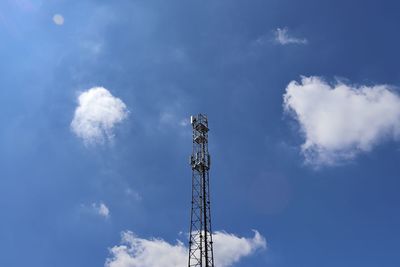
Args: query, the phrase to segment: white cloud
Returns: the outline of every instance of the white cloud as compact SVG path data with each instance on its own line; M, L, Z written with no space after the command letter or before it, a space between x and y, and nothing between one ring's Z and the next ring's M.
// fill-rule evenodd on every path
M301 84L294 81L290 82L284 95L284 109L290 112L299 123L306 140L301 148L307 162L316 165L328 165L337 164L353 158L359 153L369 151L378 143L386 139L398 139L400 132L400 97L387 85L365 86L354 86L338 82L332 86L318 77L302 77Z
M175 244L171 244L161 239L143 239L136 236L131 232L123 232L121 244L110 249L111 257L106 260L105 267L174 267L187 265L188 257L188 249L180 240ZM266 241L256 230L253 238L241 238L234 235L223 232L216 232L213 236L214 244L215 266L224 267L230 266L234 263L239 261L242 257L251 255L257 250L266 248Z
M97 214L105 218L108 218L110 215L110 211L108 207L103 203L97 204L99 203L92 203L92 207L96 214Z
M284 27L286 28L278 28L274 31L275 37L275 41L278 43L282 45L295 44L306 44L308 43L307 39L303 38L298 38L290 36L288 28Z
M231 266L235 263L239 261L243 257L248 256L252 254L257 250L266 248L266 241L264 237L260 235L258 231L254 231L254 238L248 238L238 237L232 234L229 234L225 232L217 232L213 235L215 260L216 266L224 267Z
M55 14L53 17L53 21L55 24L60 26L64 24L64 18L63 16L59 14Z
M105 266L110 267L168 267L185 266L187 259L186 249L182 242L178 241L174 246L161 239L143 239L136 236L131 232L124 232L122 235L122 244L119 246L115 246L110 249L112 256L112 258L107 259Z
M80 94L78 98L79 104L75 111L74 117L71 123L71 129L76 135L84 140L85 144L103 143L106 139L110 140L114 137L113 130L115 125L123 121L128 116L128 111L126 106L121 99L115 97L106 89L102 87L94 87Z

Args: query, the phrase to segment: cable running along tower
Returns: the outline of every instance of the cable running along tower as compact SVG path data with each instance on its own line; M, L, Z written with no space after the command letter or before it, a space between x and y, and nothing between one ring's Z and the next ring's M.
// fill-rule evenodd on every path
M189 249L189 267L214 267L212 234L211 227L210 205L209 182L210 156L208 152L208 120L206 116L199 113L197 116L191 116L191 123L193 130L193 152L191 156L190 162L192 170L192 191L191 214Z

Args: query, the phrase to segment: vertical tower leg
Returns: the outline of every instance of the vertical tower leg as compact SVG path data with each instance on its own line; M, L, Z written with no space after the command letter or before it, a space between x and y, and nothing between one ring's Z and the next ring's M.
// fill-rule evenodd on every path
M199 115L191 117L191 122L193 129L193 153L190 161L192 169L192 191L191 214L190 234L189 243L189 267L214 267L213 252L213 243L212 239L210 203L209 182L210 156L208 152L208 120L205 115L199 114Z

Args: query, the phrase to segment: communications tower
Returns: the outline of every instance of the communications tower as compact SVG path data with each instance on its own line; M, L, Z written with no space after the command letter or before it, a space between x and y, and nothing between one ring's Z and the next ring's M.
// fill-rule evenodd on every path
M210 201L209 184L210 156L208 152L208 120L206 115L199 114L196 116L191 116L191 123L193 130L193 152L190 159L190 162L192 170L192 190L191 213L190 233L189 244L189 258L188 267L214 267L213 250L213 246L211 226Z

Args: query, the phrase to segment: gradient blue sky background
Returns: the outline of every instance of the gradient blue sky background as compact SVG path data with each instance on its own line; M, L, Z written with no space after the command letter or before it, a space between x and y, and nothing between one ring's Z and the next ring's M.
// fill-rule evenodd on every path
M338 78L359 85L391 84L396 95L400 86L399 55L400 39L398 33L400 22L398 1L291 0L209 1L146 0L92 1L5 0L0 2L0 262L0 266L63 267L102 267L110 255L108 249L119 244L121 231L130 230L144 238L159 237L173 244L177 238L184 241L189 225L191 174L188 158L191 152L191 127L180 123L192 114L207 113L210 123L210 151L213 161L211 177L213 228L246 237L253 236L252 229L258 230L267 240L268 248L243 259L234 266L309 267L399 267L400 214L399 147L396 138L378 139L373 148L337 165L316 167L306 164L300 147L304 140L297 121L283 109L283 97L288 84L302 75L323 77L331 83ZM87 146L70 129L79 93L95 86L103 86L124 102L129 110L129 117L115 127L113 142ZM307 39L307 43L280 44L275 39L277 28L286 29L293 38ZM105 203L111 212L107 219L93 211L92 203ZM54 14L61 14L65 20L61 26L53 22Z

